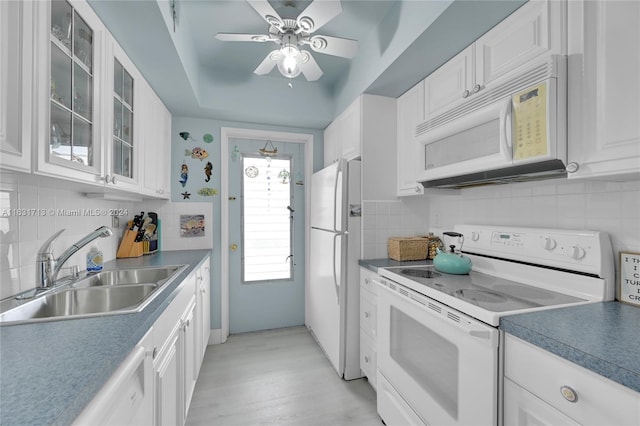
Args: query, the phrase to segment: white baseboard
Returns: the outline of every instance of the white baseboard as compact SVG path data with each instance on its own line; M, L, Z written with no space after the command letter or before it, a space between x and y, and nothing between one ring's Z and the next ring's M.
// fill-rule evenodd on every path
M224 343L225 340L226 342L225 338L223 342L222 336L222 329L211 329L210 332L208 341L208 345L214 345Z

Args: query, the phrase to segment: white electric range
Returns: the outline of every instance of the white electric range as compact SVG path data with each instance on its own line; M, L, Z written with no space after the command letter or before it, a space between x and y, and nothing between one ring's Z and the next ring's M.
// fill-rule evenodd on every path
M463 235L462 253L470 258L473 266L470 274L454 275L438 272L432 265L385 268L378 271L381 276L378 301L378 412L387 424L497 425L499 421L500 332L497 327L501 316L614 299L614 276L613 255L608 235L604 232L474 225L458 225L454 230Z

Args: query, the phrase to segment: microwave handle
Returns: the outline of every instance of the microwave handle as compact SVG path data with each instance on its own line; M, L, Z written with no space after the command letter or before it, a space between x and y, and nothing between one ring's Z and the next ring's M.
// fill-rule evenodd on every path
M505 156L507 160L511 161L513 156L513 152L512 117L513 115L511 98L509 97L506 101L503 107L500 112L500 123L501 135L500 133L501 144L503 147Z

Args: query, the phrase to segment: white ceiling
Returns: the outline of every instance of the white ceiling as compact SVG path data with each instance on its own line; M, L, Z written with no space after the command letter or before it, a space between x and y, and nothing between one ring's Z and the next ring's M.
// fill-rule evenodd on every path
M359 53L351 60L319 53L313 55L324 74L317 82L307 82L302 75L292 80L293 88L287 86L289 80L279 74L276 68L267 76L255 76L252 71L274 47L274 43L224 42L213 38L219 32L267 34L268 25L249 4L242 0L176 0L176 28L174 33L171 15L171 0L89 0L90 4L174 115L315 129L322 129L361 92L397 97L525 2L520 0L342 0L342 13L314 33L359 40ZM309 4L309 0L269 0L278 13L295 16Z

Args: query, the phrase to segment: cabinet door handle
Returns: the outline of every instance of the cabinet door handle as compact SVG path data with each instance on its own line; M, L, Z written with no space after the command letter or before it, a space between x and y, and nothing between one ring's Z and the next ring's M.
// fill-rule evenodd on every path
M473 89L473 92L474 94L479 92L481 89L482 88L480 84L476 84Z
M415 188L415 192L417 193L421 192L421 188L420 186L416 186Z
M566 171L569 173L573 173L577 172L579 168L579 164L575 162L569 162L566 167Z
M364 358L365 363L369 363L369 357L365 355Z
M469 90L465 90L462 95L463 98L466 98L471 94Z
M155 359L157 355L158 351L158 348L156 347L155 346L152 352L152 359Z
M370 316L369 312L367 311L365 311L364 314L365 318L369 318Z
M364 281L367 286L368 284L369 286L370 282L369 278L365 278L365 279Z
M562 386L561 386L560 390L562 395L564 399L571 403L577 403L578 399L578 395L576 391L571 387L566 385Z

